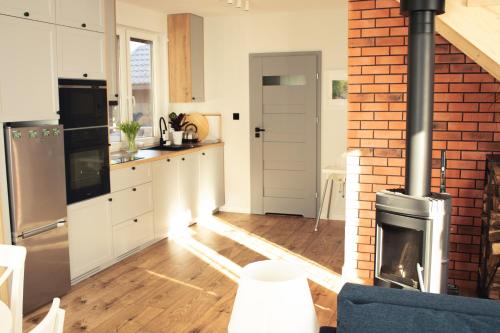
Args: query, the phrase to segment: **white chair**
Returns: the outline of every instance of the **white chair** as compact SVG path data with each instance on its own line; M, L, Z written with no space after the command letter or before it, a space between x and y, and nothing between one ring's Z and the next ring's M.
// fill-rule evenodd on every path
M0 266L6 269L4 273L0 276L0 287L11 277L9 292L10 306L9 306L12 317L12 333L22 333L23 303L24 268L24 266L26 255L26 248L20 246L4 245L0 245Z
M30 333L62 333L64 324L65 310L60 308L60 298L54 298L53 302L49 311L45 318L32 330L31 329Z

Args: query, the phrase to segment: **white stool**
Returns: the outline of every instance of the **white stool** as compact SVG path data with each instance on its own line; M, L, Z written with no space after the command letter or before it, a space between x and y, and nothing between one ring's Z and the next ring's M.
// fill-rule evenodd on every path
M345 181L346 169L339 169L332 166L329 166L323 169L322 168L322 173L327 175L319 209L317 216L315 227L315 231L318 231L319 222L320 220L328 187L330 184L330 199L328 205L327 219L330 215L331 206L331 202L333 198L333 190L334 184L340 184L342 187L342 198L345 194Z

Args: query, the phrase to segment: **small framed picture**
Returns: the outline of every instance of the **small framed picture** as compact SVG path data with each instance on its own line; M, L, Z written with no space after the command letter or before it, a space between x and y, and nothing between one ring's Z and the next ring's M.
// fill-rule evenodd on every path
M328 99L327 104L329 106L342 106L347 105L348 89L347 75L347 71L343 70L331 70L326 72L326 90L327 88L326 95Z

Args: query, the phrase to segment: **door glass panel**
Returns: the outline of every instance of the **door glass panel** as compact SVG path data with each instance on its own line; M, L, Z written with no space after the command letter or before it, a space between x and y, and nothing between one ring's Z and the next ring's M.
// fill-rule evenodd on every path
M133 120L138 122L141 126L138 137L153 137L153 111L152 74L153 70L152 49L153 43L149 41L132 38L129 42L130 54L130 73L132 89L133 103Z
M389 225L384 224L382 227L382 254L380 270L380 275L382 278L410 286L414 288L419 288L417 268L417 264L424 265L422 254L424 236L422 231Z
M102 185L102 175L103 165L105 160L102 149L97 149L93 150L87 150L79 152L75 152L70 155L70 185L72 190L78 190L97 187Z
M263 76L263 85L266 86L302 86L306 85L306 79L305 75L286 75L282 76Z

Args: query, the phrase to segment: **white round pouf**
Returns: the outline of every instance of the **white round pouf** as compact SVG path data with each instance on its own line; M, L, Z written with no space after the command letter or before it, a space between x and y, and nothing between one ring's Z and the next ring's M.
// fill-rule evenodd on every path
M319 326L307 279L302 271L293 265L283 261L273 260L267 260L249 264L243 268L235 301L228 329L228 333L319 333Z

